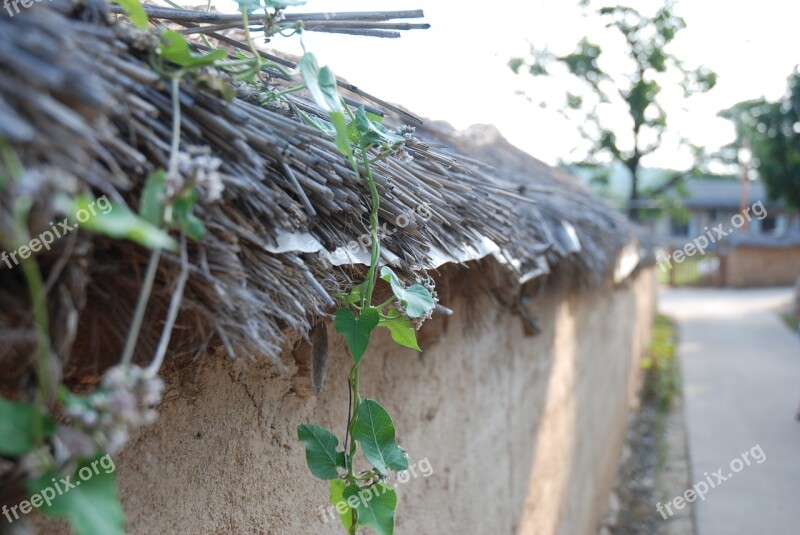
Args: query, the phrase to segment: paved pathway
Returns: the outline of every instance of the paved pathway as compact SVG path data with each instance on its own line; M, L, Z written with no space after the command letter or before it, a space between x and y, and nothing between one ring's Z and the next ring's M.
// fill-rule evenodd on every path
M660 310L678 320L680 340L678 350L682 368L692 481L706 483L709 488L704 500L694 502L698 535L800 535L800 423L793 420L800 396L800 339L783 324L776 310L791 302L791 289L750 290L690 289L665 290L660 297ZM741 461L744 452L748 452L749 466ZM727 479L719 484L715 471ZM709 480L718 486L712 489Z

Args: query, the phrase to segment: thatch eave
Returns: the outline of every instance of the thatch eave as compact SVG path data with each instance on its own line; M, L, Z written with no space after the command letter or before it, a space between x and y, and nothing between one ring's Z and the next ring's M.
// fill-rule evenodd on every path
M181 85L183 151L196 146L222 161L220 172L225 187L220 202L201 202L197 213L209 232L190 246L191 271L173 348L174 352L201 353L215 340L234 353L251 352L278 356L287 331L305 334L316 319L330 314L333 294L349 284L356 271L346 263L327 262L321 250L331 252L366 233L367 193L331 140L279 107L265 108L253 103L250 87L239 85L237 98L229 104L215 94L186 82ZM36 5L14 17L0 16L0 132L20 157L26 170L21 186L37 201L29 230L34 237L57 213L51 201L54 194L92 191L137 209L139 193L148 173L166 166L170 112L168 86L147 66L152 37L133 31L124 21L106 26L106 5L98 0L79 5L63 0ZM431 217L396 229L384 241L384 261L396 264L406 278L425 277L427 270L495 255L498 264L518 285L553 270L566 270L585 283L599 282L615 267L620 249L634 238L624 219L565 174L539 162L496 136L460 135L438 124L420 127L407 146L411 161L390 157L375 164L375 175L382 201L381 222L390 223L424 205L430 208ZM68 314L77 314L85 349L109 348L124 337L148 254L142 247L80 232L56 243L50 252L37 257L46 276L53 279L50 298ZM19 270L0 269L0 331L8 341L0 358L28 362L30 318ZM178 258L167 254L158 275L151 311L164 310L178 267ZM75 328L63 326L53 336L65 363L73 352ZM0 194L0 205L6 214L19 190L7 189ZM143 356L153 348L145 336L137 349ZM294 104L313 110L313 102L300 95ZM145 325L156 328L161 318L153 311ZM407 118L387 113L387 123Z

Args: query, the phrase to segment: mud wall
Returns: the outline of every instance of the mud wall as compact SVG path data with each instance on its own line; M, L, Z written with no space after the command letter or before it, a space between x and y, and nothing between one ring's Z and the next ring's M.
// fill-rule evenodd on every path
M800 274L800 246L776 248L738 246L731 249L723 260L724 285L734 287L746 287L792 285Z
M433 320L421 334L423 353L396 348L383 331L371 344L360 373L364 396L379 400L394 417L400 443L410 454L415 473L397 483L399 499L396 534L581 534L594 532L603 516L624 437L628 410L635 397L639 357L648 339L655 306L655 277L650 268L617 287L578 291L546 289L528 307L543 332L535 337L525 335L520 318L488 303L466 310L465 297L452 299L453 317ZM309 396L298 390L294 360L287 355L285 373L259 359L230 361L225 355L209 356L198 368L172 362L165 369L168 386L158 422L131 442L116 462L129 533L341 534L337 519L326 516L328 486L307 473L302 445L296 438L296 425L307 421L325 425L341 435L346 419L349 356L331 331L327 379L320 397Z

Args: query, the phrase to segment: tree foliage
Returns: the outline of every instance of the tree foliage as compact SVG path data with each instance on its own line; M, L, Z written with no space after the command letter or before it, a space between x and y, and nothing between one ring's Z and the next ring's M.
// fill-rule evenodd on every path
M790 207L800 209L800 71L796 71L789 77L787 91L784 96L775 102L771 102L761 99L742 102L719 114L735 123L737 136L735 143L725 148L722 153L723 159L734 160L739 149L747 142L751 147L753 167L764 182L772 199L782 199Z
M655 13L646 14L627 6L603 7L596 11L606 30L623 39L622 52L630 58L626 72L613 72L606 66L619 63L619 57L604 63L607 53L587 36L581 39L571 53L560 55L532 46L530 58L512 58L508 64L515 73L526 72L534 76L567 76L579 90L566 92L559 112L575 124L584 138L591 143L584 163L591 165L618 160L630 171L632 182L630 194L629 215L638 219L637 200L640 196L639 171L641 160L658 149L667 126L667 114L659 99L663 83L674 83L677 77L685 97L710 90L716 84L716 75L704 66L690 71L679 58L668 52L668 46L686 25L682 18L674 14L671 1L667 0Z

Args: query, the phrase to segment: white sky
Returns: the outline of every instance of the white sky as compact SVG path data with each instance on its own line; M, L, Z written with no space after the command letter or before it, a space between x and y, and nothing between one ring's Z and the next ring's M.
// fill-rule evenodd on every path
M531 43L565 54L591 28L598 28L597 22L582 17L576 1L562 0L511 1L432 0L309 0L303 11L365 11L423 8L430 30L404 32L400 39L378 39L307 32L303 39L308 50L316 54L321 64L328 64L336 74L386 100L399 103L425 118L445 120L460 129L476 123L494 124L514 144L550 164L568 156L581 140L573 125L554 111L544 110L514 94L519 90L560 101L559 88L546 88L530 75L514 75L506 65L511 56L525 56ZM678 93L664 101L673 131L711 150L733 140L733 130L729 123L715 116L719 110L743 100L761 97L776 98L784 92L786 79L800 59L796 43L800 13L800 2L789 0L684 0L676 2L676 12L687 20L687 28L679 33L670 50L692 67L705 64L720 75L716 89L687 101ZM676 135L666 137L663 148L645 161L645 165L678 168L688 165L688 155L677 150ZM278 38L272 46L300 54L297 38ZM639 4L657 5L653 0L639 0Z

